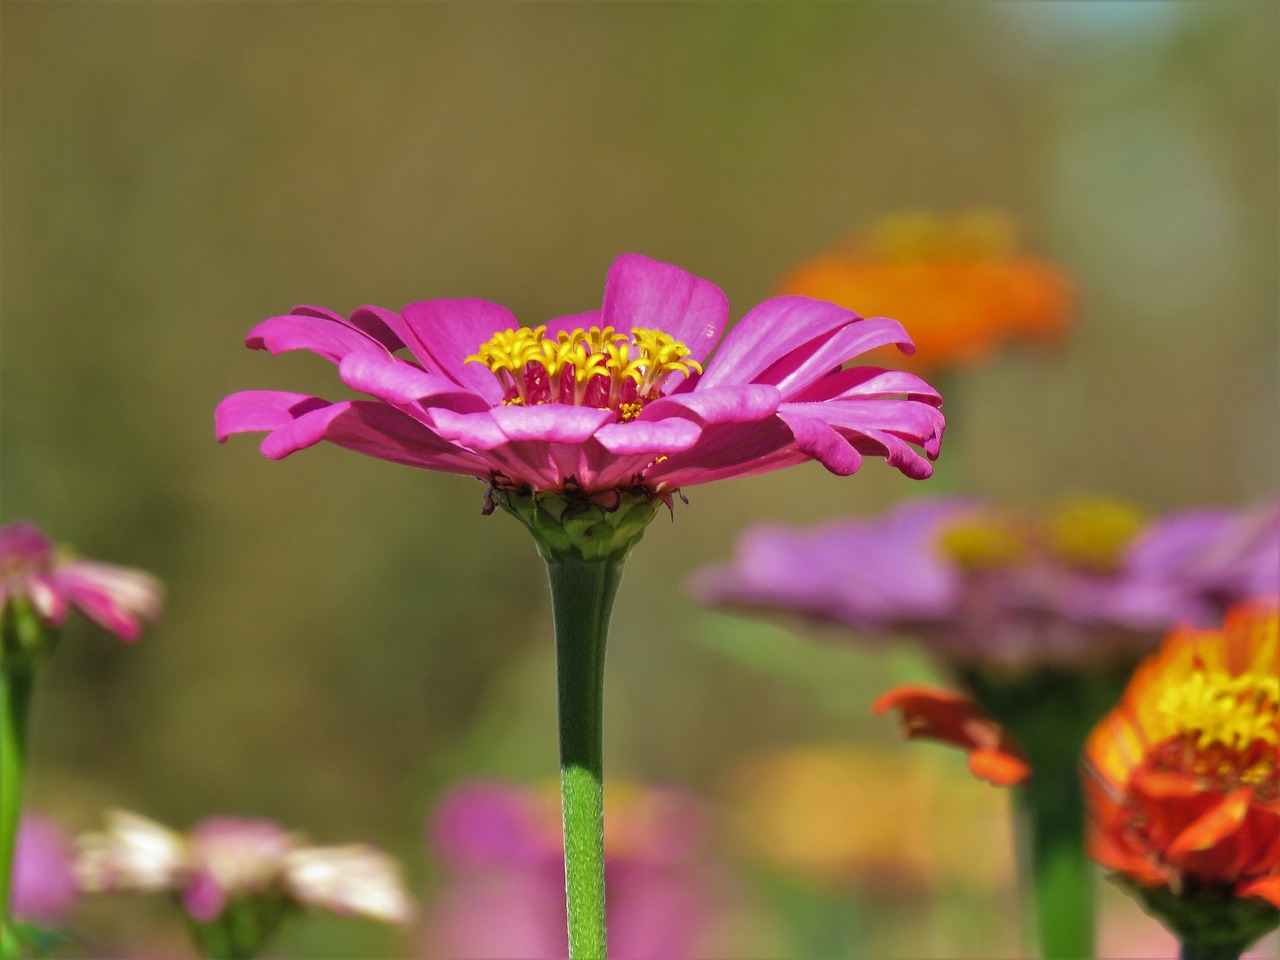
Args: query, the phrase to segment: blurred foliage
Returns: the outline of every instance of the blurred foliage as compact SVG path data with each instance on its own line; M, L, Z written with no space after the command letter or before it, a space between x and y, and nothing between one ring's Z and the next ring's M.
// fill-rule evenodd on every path
M550 620L544 574L525 532L505 517L481 517L481 485L320 448L271 464L243 437L219 449L210 414L223 394L257 386L340 394L333 372L310 355L269 358L241 347L249 326L300 301L343 309L448 295L501 301L530 323L595 305L611 257L629 249L674 262L722 285L740 316L796 261L893 210L1002 207L1023 222L1026 249L1063 262L1079 283L1079 326L1056 357L1008 356L942 385L949 402L944 484L994 496L1048 498L1065 489L1098 489L1159 510L1205 501L1245 503L1270 491L1277 473L1277 7L1270 3L306 4L62 2L3 5L0 428L3 519L29 518L91 556L156 571L171 590L165 622L129 650L77 623L44 678L37 705L30 803L81 829L115 804L182 826L212 812L253 813L308 828L319 843L364 837L388 846L424 875L421 824L432 797L460 774L547 775L556 763ZM857 478L835 479L816 466L689 491L691 505L656 521L629 566L611 640L606 751L612 774L716 790L722 771L744 756L806 740L890 736L860 717L870 692L901 678L902 662L857 654L847 709L828 710L843 672L770 654L756 627L706 621L679 587L694 566L722 559L744 524L765 519L807 523L934 490L870 461ZM397 950L382 931L338 924L296 931L286 950L309 957ZM142 936L150 913L97 904L84 910L84 935L96 944ZM767 669L783 664L821 684L777 684ZM746 653L723 657L740 628ZM956 948L933 936L931 956Z

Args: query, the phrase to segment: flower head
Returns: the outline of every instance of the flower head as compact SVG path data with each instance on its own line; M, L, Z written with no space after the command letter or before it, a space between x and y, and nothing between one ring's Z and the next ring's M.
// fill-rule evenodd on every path
M143 622L157 620L161 610L163 590L158 580L143 571L80 559L56 547L40 530L28 523L19 522L0 527L0 606L7 614L15 604L26 603L44 625L54 628L62 627L69 608L74 607L96 624L126 640L133 641L139 637Z
M19 919L53 925L62 920L78 898L79 890L73 871L73 853L71 839L57 823L46 817L26 813L21 819L17 835L13 867L12 914Z
M741 537L731 564L701 572L694 580L695 592L706 601L842 624L873 636L915 636L948 663L966 666L1077 666L1128 658L1154 646L1165 630L1182 621L1211 623L1223 599L1242 600L1256 588L1252 569L1240 564L1204 569L1204 560L1238 537L1242 516L1228 511L1190 511L1149 521L1130 506L1101 498L1069 498L1045 510L1018 509L954 499L920 500L901 505L877 520L842 520L807 532L778 526L759 526Z
M438 898L426 928L424 945L427 956L455 957L532 958L566 955L567 943L564 918L564 857L560 834L560 805L554 790L478 781L457 786L438 806L428 827L433 847L449 871L448 885ZM610 912L608 936L610 957L692 957L706 931L712 907L712 881L701 856L707 832L706 816L694 799L676 790L611 783L605 787L610 816L605 827L605 871Z
M393 860L371 846L310 847L302 838L271 821L217 816L200 822L184 836L139 815L121 810L108 813L106 831L80 836L76 872L83 890L95 893L172 891L180 895L186 912L199 923L214 922L239 903L270 900L309 906L341 915L357 914L390 923L407 923L414 912Z
M1258 897L1280 908L1280 670L1280 610L1274 600L1236 607L1220 630L1177 629L1136 672L1119 705L1096 727L1085 748L1093 821L1092 856L1137 886L1165 888L1176 897L1218 893L1237 898Z
M865 454L880 456L912 478L929 477L944 427L939 395L918 377L898 371L841 365L871 349L892 345L908 353L914 348L900 323L883 317L864 319L848 309L802 297L778 297L751 309L721 341L728 316L728 300L716 286L671 265L632 254L619 257L608 271L602 308L526 328L498 304L475 299L412 302L401 313L365 306L347 317L311 306L261 322L248 336L247 345L273 352L307 349L335 363L344 384L374 399L338 401L280 391L246 391L225 398L216 411L217 436L265 430L262 453L275 460L324 440L365 454L418 467L479 477L500 490L592 496L637 488L665 498L680 487L817 460L837 475L853 474Z
M779 284L783 293L805 295L903 319L919 348L911 364L921 370L967 365L985 359L1003 342L1053 342L1065 335L1071 319L1072 293L1069 278L1050 262L1014 254L1014 224L1001 214L983 210L948 219L923 213L891 216L863 235L850 238L792 270Z

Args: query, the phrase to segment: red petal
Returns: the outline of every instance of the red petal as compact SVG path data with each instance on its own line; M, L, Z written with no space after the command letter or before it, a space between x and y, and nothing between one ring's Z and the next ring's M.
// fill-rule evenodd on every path
M1275 873L1239 886L1236 891L1236 897L1241 898L1255 896L1263 898L1280 909L1280 873Z
M1166 851L1166 858L1172 860L1180 859L1191 853L1207 850L1237 831L1243 824L1253 798L1253 788L1245 788L1231 793L1195 820L1177 836Z

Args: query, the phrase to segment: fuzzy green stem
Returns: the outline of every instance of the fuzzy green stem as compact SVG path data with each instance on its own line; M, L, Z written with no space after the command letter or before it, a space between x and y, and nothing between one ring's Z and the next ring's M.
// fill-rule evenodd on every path
M1094 887L1092 866L1086 854L1084 802L1080 778L1072 768L1054 770L1037 769L1031 780L1018 790L1018 800L1024 868L1033 895L1032 920L1041 956L1047 960L1077 960L1094 956Z
M0 929L0 950L6 959L17 954L17 940L10 913L13 862L20 816L27 738L28 718L35 674L24 664L15 664L0 670Z
M583 560L562 556L547 562L553 605L557 656L558 702L569 953L571 960L598 960L607 956L606 941L603 833L603 697L605 652L610 614L622 575L624 560Z
M1180 946L1179 960L1239 960L1249 944L1243 942L1238 944L1198 943L1183 941Z

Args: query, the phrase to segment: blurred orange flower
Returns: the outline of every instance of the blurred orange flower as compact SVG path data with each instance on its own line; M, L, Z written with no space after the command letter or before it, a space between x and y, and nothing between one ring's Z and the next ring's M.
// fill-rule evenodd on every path
M883 220L866 233L848 238L792 270L780 283L780 292L832 301L866 316L888 315L900 319L917 346L917 354L907 359L885 352L884 360L919 371L974 364L988 357L1003 342L1053 343L1063 338L1071 322L1072 285L1065 272L1050 262L1017 254L1013 220L995 211L974 211L946 218L930 214L900 214Z
M1274 599L1233 608L1221 630L1178 629L1136 672L1120 704L1096 727L1086 746L1086 782L1092 813L1091 856L1140 888L1167 888L1174 897L1213 890L1235 898L1259 897L1280 908L1280 611Z

